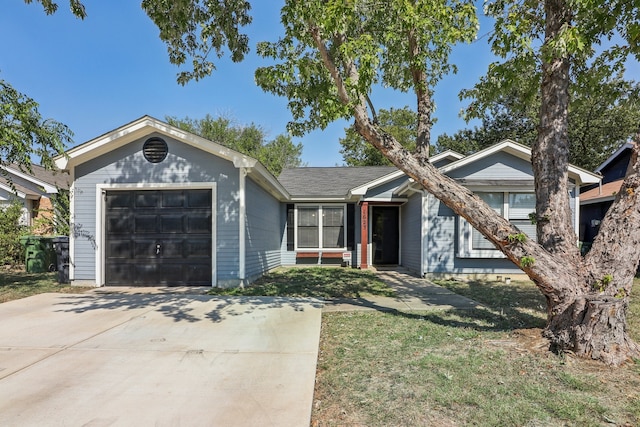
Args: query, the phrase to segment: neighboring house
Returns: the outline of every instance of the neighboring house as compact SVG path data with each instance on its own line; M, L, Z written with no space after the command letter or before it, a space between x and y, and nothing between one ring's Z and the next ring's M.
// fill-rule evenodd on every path
M70 277L74 284L115 285L187 285L232 286L249 283L275 267L302 264L350 264L355 267L402 266L423 276L464 274L479 275L516 274L521 271L459 217L394 167L345 167L285 169L277 180L257 160L146 116L70 150L67 157L56 158L57 166L70 172L72 180L70 259ZM447 174L478 193L499 212L529 234L534 232L527 215L534 210L533 181L529 149L512 141L505 141L468 157L450 151L432 157L431 161ZM570 166L571 198L577 228L579 186L599 182L598 175Z
M601 181L598 185L585 187L580 196L580 222L579 237L584 246L587 251L598 232L601 221L612 204L622 184L631 158L632 150L632 143L629 142L624 144L597 168L595 172L602 177Z
M0 206L7 205L17 200L23 207L23 213L21 221L21 225L37 227L33 231L47 232L47 230L38 230L38 219L54 215L51 197L60 190L69 190L69 176L63 173L50 171L39 165L31 165L31 171L23 170L19 166L11 164L6 166L0 166Z

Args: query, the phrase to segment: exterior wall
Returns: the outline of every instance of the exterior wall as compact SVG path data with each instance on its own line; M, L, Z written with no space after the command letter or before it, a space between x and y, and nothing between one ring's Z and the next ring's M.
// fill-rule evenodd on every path
M369 189L365 195L365 199L381 199L390 200L393 196L394 191L402 184L408 179L404 175L392 181L373 188Z
M458 216L432 195L428 195L427 207L428 211L428 226L425 253L426 273L430 275L437 274L494 274L517 273L521 270L505 258L461 258L457 256L458 242L457 234L458 224Z
M213 206L216 212L216 268L218 282L238 281L239 268L238 219L239 210L238 193L238 183L239 173L232 163L162 135L150 134L138 140L77 166L74 171L72 232L74 248L72 248L73 280L80 282L94 282L96 277L96 259L97 245L100 240L98 234L103 230L96 230L96 186L100 184L136 184L142 188L153 188L154 184L186 184L201 182L217 182L217 196ZM149 163L144 158L142 152L143 143L151 136L160 136L168 145L168 156L163 162L156 164Z
M499 152L492 155L478 160L472 163L449 172L448 175L453 178L461 178L469 180L485 180L489 179L505 181L506 185L511 180L530 180L533 184L533 170L529 162L503 152Z
M254 280L269 270L281 265L281 236L283 231L280 214L280 203L250 179L247 179L245 193L246 200L245 247L245 260L246 278L250 281Z
M416 273L421 273L422 267L422 205L423 196L421 192L411 194L407 203L400 208L400 221L401 225L400 248L401 265Z

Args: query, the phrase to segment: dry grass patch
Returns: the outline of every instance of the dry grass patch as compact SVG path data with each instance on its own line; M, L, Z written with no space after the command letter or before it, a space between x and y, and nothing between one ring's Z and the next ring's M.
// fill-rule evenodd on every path
M91 288L81 287L75 287L67 285L62 285L57 282L57 273L27 273L20 271L2 271L0 274L0 303L23 298L42 293L82 293Z
M539 329L544 323L544 309L536 289L528 281L508 286L495 283L446 284L450 288L488 305L488 310L436 311L418 314L366 312L325 314L323 318L312 425L317 426L465 426L469 425L496 426L603 426L607 425L630 426L640 425L640 364L632 364L616 369L592 362L557 356L548 351ZM639 339L637 327L640 315L640 303L633 300L629 315L629 324L635 339ZM640 285L633 289L640 293Z

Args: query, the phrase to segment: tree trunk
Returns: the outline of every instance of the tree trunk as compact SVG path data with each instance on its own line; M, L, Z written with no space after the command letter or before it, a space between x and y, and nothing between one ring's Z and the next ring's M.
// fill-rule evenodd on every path
M542 335L550 340L551 350L559 353L570 352L580 357L603 361L610 365L618 366L640 355L640 347L629 338L626 328L626 317L628 306L628 297L618 298L593 293L576 297L566 308L551 317Z

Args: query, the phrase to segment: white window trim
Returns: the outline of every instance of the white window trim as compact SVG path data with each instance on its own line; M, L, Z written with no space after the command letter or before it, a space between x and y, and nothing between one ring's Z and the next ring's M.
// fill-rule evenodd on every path
M467 220L458 215L458 252L457 256L460 258L484 258L503 259L507 257L501 251L496 248L492 249L473 249L472 227ZM532 194L534 191L525 191L522 189L503 189L493 190L488 188L484 189L473 190L474 192L503 193L503 211L502 215L505 219L509 220L509 194L514 193Z
M346 251L347 238L348 234L347 225L347 204L308 203L310 204L304 204L295 204L294 209L294 250L302 252L306 251L341 252ZM337 248L326 248L322 247L323 241L322 237L323 225L322 207L329 207L333 208L338 207L343 207L343 230L344 228L343 237L343 247ZM298 247L298 226L299 222L298 217L298 207L309 208L317 208L319 213L318 222L318 239L319 247Z

